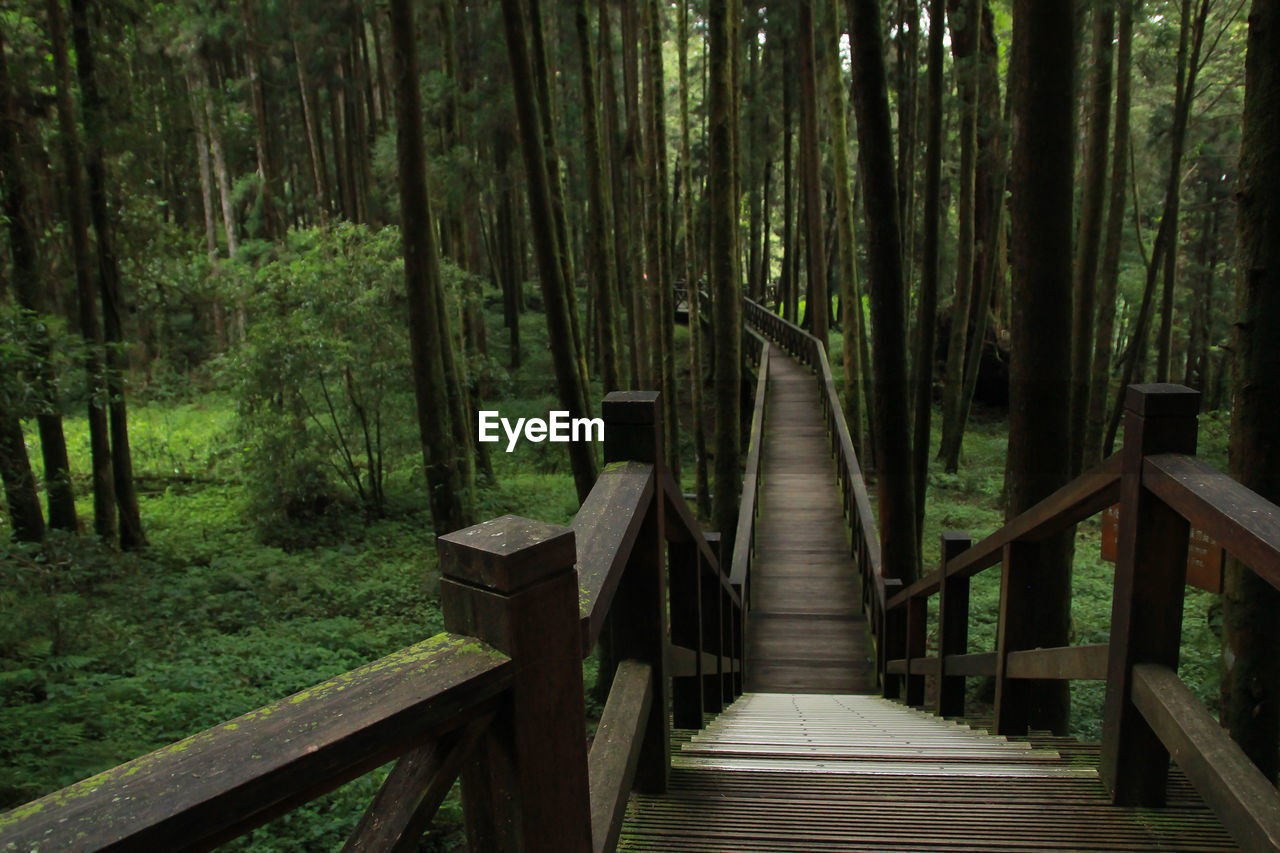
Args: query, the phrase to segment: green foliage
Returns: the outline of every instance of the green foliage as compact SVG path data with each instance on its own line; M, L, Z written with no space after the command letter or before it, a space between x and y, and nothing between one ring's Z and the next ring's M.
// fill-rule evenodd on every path
M334 508L353 501L371 518L387 512L387 481L398 463L412 450L415 432L406 326L401 304L402 270L398 235L394 228L373 232L361 226L342 224L332 228L291 232L288 244L277 256L241 274L251 278L250 322L246 340L232 356L245 446L246 473L254 488L255 511L266 525L321 520Z
M0 303L0 405L22 416L59 410L62 393L60 381L73 375L75 359L84 349L78 339L68 333L64 322L59 318L44 315L10 304ZM42 373L53 382L52 386L43 385L37 379Z

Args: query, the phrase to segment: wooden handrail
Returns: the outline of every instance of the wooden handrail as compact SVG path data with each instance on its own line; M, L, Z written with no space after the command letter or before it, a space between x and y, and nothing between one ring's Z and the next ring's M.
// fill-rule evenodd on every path
M591 749L589 761L593 850L598 853L615 850L623 817L638 765L644 723L651 710L654 692L652 668L644 662L627 660L620 663Z
M1144 457L1142 474L1143 484L1196 528L1201 530L1275 587L1280 588L1280 508L1230 477L1197 458L1181 454L1156 454Z
M760 474L769 364L769 347L762 347L755 390L750 437L737 525L729 581L736 588L741 590L746 583L754 536Z
M1140 664L1133 667L1133 702L1151 725L1180 767L1243 850L1280 850L1280 795L1175 673L1168 667L1152 664Z
M116 845L137 849L170 850L209 847L242 834L472 719L488 714L513 677L509 658L470 637L445 633L26 804L0 817L0 849L31 849L48 844L63 849L94 850Z

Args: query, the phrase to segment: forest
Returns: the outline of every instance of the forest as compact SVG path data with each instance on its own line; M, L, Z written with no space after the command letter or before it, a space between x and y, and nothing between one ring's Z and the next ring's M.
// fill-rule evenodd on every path
M1272 0L830 0L743 4L714 0L170 0L0 0L0 476L0 810L5 810L440 631L435 537L508 512L566 524L603 469L598 443L480 442L476 415L596 417L609 390L659 390L667 459L705 528L733 539L752 402L742 334L744 297L801 325L826 345L855 448L871 478L887 573L908 583L937 563L940 531L965 527L979 538L1119 449L1125 387L1174 382L1200 391L1200 454L1267 499L1280 498L1280 4ZM1228 558L1222 592L1188 595L1183 674L1271 782L1280 769L1280 591ZM1044 647L1107 633L1110 602L1096 521L1056 539L1027 624ZM251 849L311 849L344 839L379 780L375 772L237 842ZM1094 737L1100 693L1065 687L1044 697L1054 729ZM460 808L453 794L429 843L453 850Z

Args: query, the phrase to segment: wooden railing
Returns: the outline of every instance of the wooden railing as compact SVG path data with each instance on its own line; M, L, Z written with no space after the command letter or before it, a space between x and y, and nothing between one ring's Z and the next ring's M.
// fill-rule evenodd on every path
M1280 588L1280 508L1194 457L1199 394L1180 385L1130 385L1127 392L1123 449L971 547L965 534L943 534L940 569L892 596L887 603L885 642L897 651L884 664L885 695L924 705L926 675L938 678L934 711L947 716L964 714L964 678L993 675L996 683L994 725L998 734L1023 734L1036 723L1026 694L1032 679L1093 679L1107 682L1100 773L1117 804L1162 806L1171 755L1243 850L1280 849L1280 796L1177 676L1190 527L1200 529L1273 585ZM1039 570L1041 542L1119 501L1120 514L1110 636L1107 644L1031 649L1019 633L1016 615L1030 605L1019 577ZM997 564L1001 565L999 613L994 651L970 652L967 647L969 577ZM928 598L938 595L937 653L926 654Z
M345 847L350 850L412 850L450 787L461 777L468 843L474 851L606 851L615 848L629 792L663 792L667 783L672 702L675 725L699 728L705 713L717 711L741 691L742 600L720 568L717 536L702 533L662 459L662 427L657 393L611 393L604 401L606 467L569 528L507 515L440 538L441 594L446 633L0 815L0 850L206 849L250 830L395 758L397 762ZM606 631L617 667L594 741L587 748L581 661Z
M815 337L747 298L744 302L744 319L747 324L814 371L817 379L816 390L828 430L850 536L851 550L860 578L863 606L867 613L882 665L888 645L881 638L885 620L887 599L901 588L901 581L883 576L879 537L861 469L847 425L824 346ZM757 383L756 411L763 426L764 387ZM749 562L739 567L737 562L738 546L732 576L736 578L749 577ZM752 449L760 443L756 441L757 426L753 416ZM738 533L740 541L743 534L744 515L740 514ZM764 382L768 372L762 368L760 383ZM748 476L752 474L750 454L748 460ZM746 504L745 484L743 508Z

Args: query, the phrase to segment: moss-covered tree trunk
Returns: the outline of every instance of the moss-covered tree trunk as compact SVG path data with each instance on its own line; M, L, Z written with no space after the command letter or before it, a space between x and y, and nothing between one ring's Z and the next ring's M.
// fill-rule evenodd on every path
M120 546L126 550L145 547L146 541L141 522L133 475L124 390L125 359L120 349L124 342L122 321L123 297L107 196L102 141L106 133L107 115L97 83L93 47L88 21L86 0L71 0L71 18L83 107L83 120L87 139L86 160L90 209L97 241L99 287L102 300L107 376L105 382L109 400L108 416L110 431L113 483L118 511Z
M918 564L908 409L904 283L897 205L896 175L884 59L881 42L881 18L878 0L849 0L847 5L853 54L854 104L858 129L860 166L867 233L871 321L876 368L873 416L878 470L878 510L886 576L913 580Z
M1271 501L1280 501L1280 444L1275 441L1277 421L1280 417L1280 6L1268 0L1254 0L1250 11L1238 189L1236 345L1230 462L1232 476ZM1228 564L1224 592L1222 723L1267 777L1275 783L1280 767L1280 665L1280 592L1233 558Z
M1010 80L1014 129L1012 153L1012 291L1009 443L1005 483L1007 519L1024 511L1068 482L1071 286L1074 126L1074 0L1015 0ZM1030 641L1029 647L1066 645L1069 640L1071 588L1071 537L1061 534L1041 543L1039 565L1026 579L1029 607L1009 616L1019 624L1011 629ZM1066 682L1034 682L1028 697L1031 726L1065 733L1070 702Z
M437 306L441 285L439 259L428 191L413 19L410 0L392 0L390 7L393 73L397 120L397 157L400 171L401 223L409 317L410 341L418 421L429 490L433 527L437 536L471 524L473 507L465 460L470 425L463 424L459 432L450 398L442 348L453 346L453 336Z

